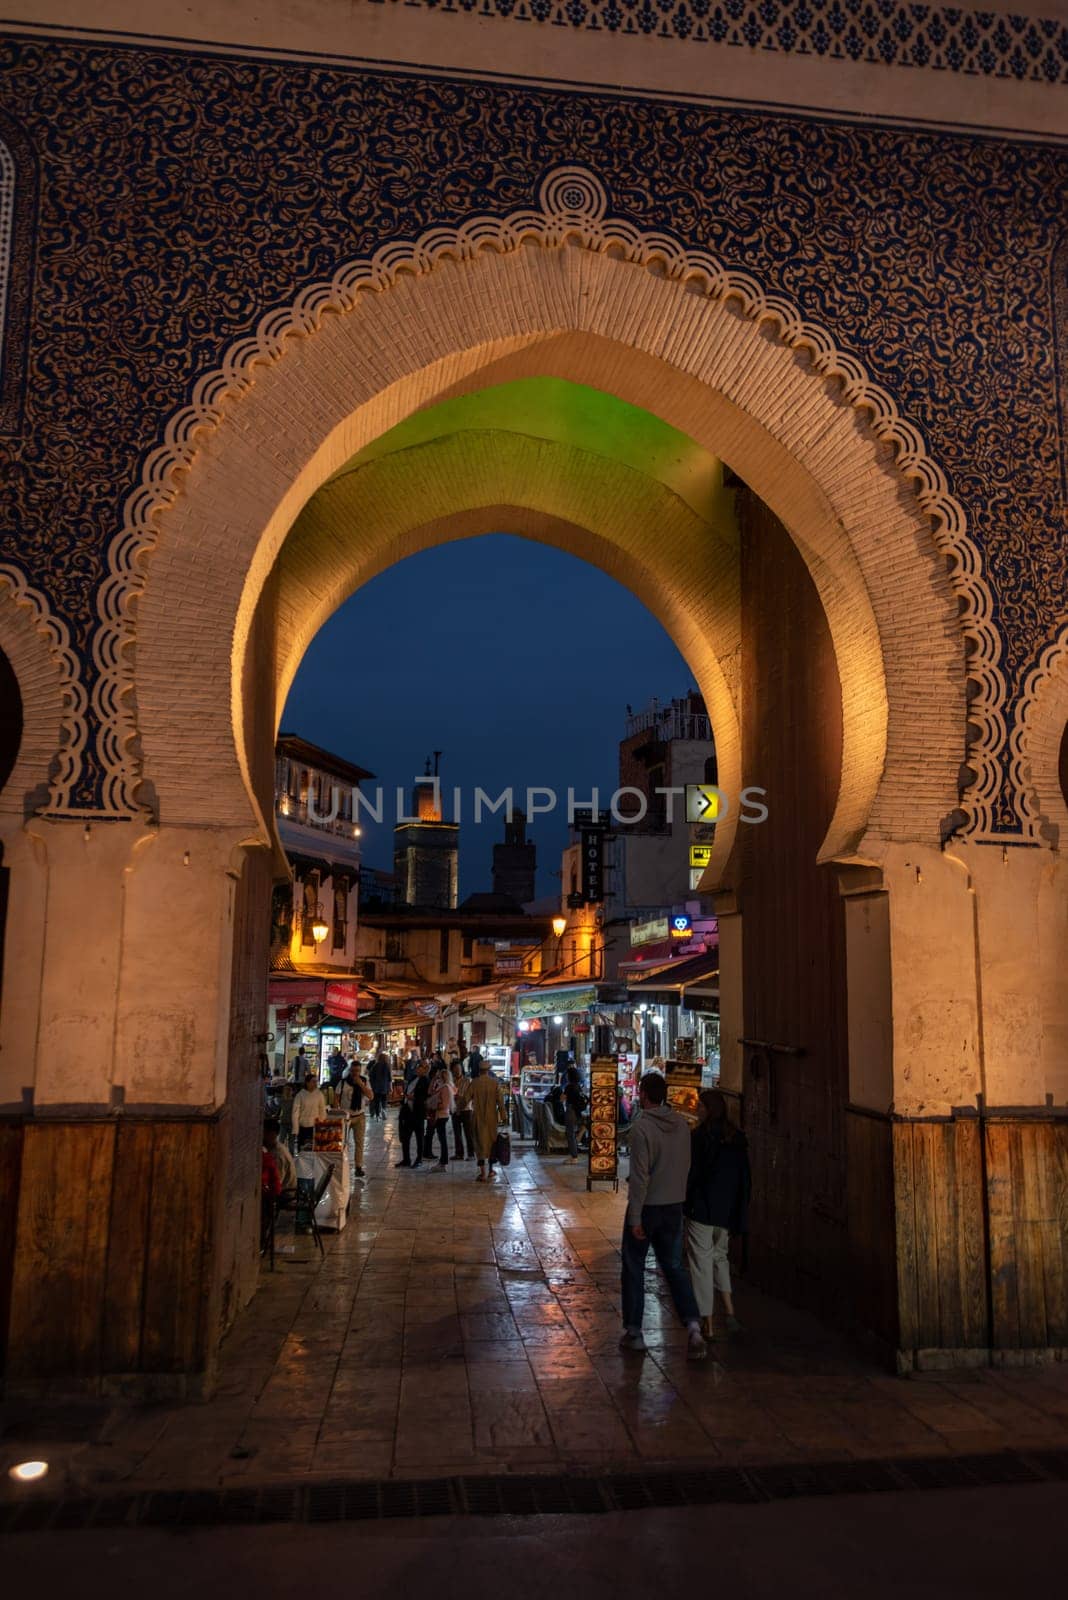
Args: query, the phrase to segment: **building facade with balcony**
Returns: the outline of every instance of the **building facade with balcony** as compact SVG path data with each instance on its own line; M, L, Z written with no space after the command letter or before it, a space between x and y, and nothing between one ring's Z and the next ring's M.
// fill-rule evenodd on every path
M350 971L355 957L361 858L360 833L354 797L361 781L373 774L293 734L282 733L276 744L275 803L278 834L293 874L292 882L276 889L273 949L286 949L295 969L308 964Z
M374 774L292 733L282 733L277 740L275 757L275 821L291 876L275 885L272 903L270 1006L268 1028L274 1035L274 1063L281 1070L299 1038L314 1060L329 1045L341 1044L346 1023L355 1023L358 1007L357 947L360 893L361 843L355 796L361 782Z

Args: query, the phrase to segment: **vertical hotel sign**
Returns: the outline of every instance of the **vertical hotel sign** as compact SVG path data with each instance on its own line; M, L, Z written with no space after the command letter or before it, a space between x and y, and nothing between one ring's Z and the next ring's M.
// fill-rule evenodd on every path
M617 1114L618 1104L618 1064L614 1057L597 1056L593 1059L590 1070L590 1128L587 1190L596 1181L610 1181L618 1188Z
M603 880L603 848L604 834L602 829L597 827L583 827L580 832L581 866L581 891L583 900L588 904L599 904L604 899Z

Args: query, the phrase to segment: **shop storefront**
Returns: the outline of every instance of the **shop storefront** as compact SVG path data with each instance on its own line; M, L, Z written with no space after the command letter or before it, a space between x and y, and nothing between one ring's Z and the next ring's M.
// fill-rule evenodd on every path
M327 1072L326 1062L335 1051L347 1056L357 1052L358 986L355 980L336 980L276 977L270 980L268 992L268 1031L274 1035L273 1071L276 1078L292 1077L293 1062L302 1047L312 1067L322 1078Z
M701 1062L703 1086L710 1086L718 1080L720 1052L719 1026L718 953L713 951L662 964L628 980L628 993L638 1018L639 1071L651 1066L662 1069L665 1062L681 1056Z

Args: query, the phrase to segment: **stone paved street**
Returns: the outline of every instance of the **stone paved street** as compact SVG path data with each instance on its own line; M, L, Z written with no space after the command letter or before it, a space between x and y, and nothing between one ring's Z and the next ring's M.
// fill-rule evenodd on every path
M684 1336L663 1304L649 1296L645 1357L618 1352L618 1245L625 1192L586 1194L584 1168L522 1151L495 1185L477 1185L474 1162L398 1172L393 1119L368 1130L368 1181L354 1201L350 1226L339 1236L328 1235L322 1265L308 1240L280 1234L278 1262L224 1346L222 1382L210 1404L116 1410L93 1443L65 1444L60 1426L48 1451L54 1475L81 1489L120 1482L189 1487L314 1476L343 1478L602 1469L647 1465L776 1463L813 1459L956 1453L1060 1445L1068 1438L1068 1366L894 1378L810 1318L741 1287L738 1308L748 1331L736 1344L715 1345L703 1366L686 1363Z

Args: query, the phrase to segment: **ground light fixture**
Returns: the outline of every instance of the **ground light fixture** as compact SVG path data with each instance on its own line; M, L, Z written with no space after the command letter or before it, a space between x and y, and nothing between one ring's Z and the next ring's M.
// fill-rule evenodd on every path
M46 1461L35 1460L22 1462L11 1467L8 1474L10 1478L17 1482L24 1483L36 1482L44 1478L50 1469Z

